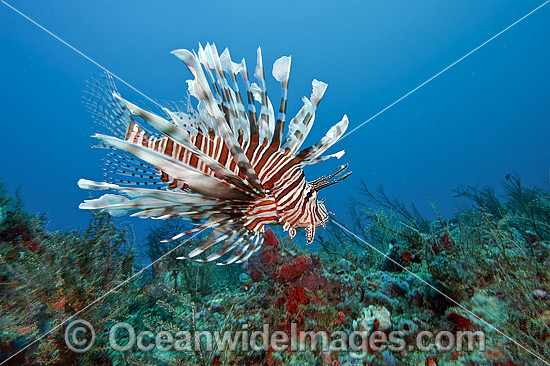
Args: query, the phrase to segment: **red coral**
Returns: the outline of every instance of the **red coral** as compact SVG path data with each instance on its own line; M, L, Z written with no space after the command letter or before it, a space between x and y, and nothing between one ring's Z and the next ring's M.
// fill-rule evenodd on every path
M263 276L262 272L255 268L251 268L248 272L253 282L257 283L263 280Z
M404 251L403 253L402 251L401 258L402 260L404 265L406 265L411 261L413 257L412 253L408 251Z
M275 249L278 248L278 241L273 231L269 228L267 228L264 234L264 245L267 247L271 247Z
M259 259L260 257L260 263L265 266L267 266L271 268L273 268L279 263L281 258L282 258L281 255L271 248L266 248L260 252Z
M267 229L264 236L264 244L257 255L254 256L249 259L246 268L248 273L254 282L259 282L268 277L271 277L275 272L279 264L283 262L283 256L278 251L278 241L271 229Z
M539 237L536 235L532 233L527 233L525 234L525 238L527 242L527 243L532 244L537 243L539 241Z
M316 291L323 288L326 288L327 284L327 282L326 278L318 276L312 273L310 274L305 274L295 283L298 285L309 291Z
M447 318L455 322L460 329L465 330L472 329L473 324L471 320L464 316L455 312L450 311L447 317Z
M29 325L28 327L24 327L17 330L18 335L19 334L23 334L28 333L32 331L32 329Z
M40 244L35 240L24 240L21 242L29 251L34 252L39 250L37 249L42 249L40 248Z
M294 263L289 263L285 264L280 268L279 273L279 278L278 278L280 282L288 282L293 280L297 278L303 274L307 270L311 267L312 261L310 257L306 255L301 255L295 259Z
M428 366L438 366L438 361L437 359L432 357L428 357L426 360L425 365Z
M448 233L446 233L442 236L441 236L438 243L433 245L432 248L435 253L438 254L443 251L451 251L452 249L455 245L455 243L453 239L449 237Z
M211 363L212 366L218 366L222 365L221 361L220 360L220 355L215 355Z
M451 360L458 361L463 355L463 353L458 351L452 351L451 354Z
M345 324L346 320L346 316L345 316L344 312L340 311L338 314L338 317L336 323L337 326L343 324Z
M506 362L505 359L507 358L507 354L499 347L501 346L491 346L486 349L484 353L481 354L481 359L487 360L503 360L499 362L494 361L494 364L500 366L515 366L515 364L513 363L508 364L509 361Z
M55 309L59 309L58 310L64 309L65 305L67 304L67 300L66 299L62 299L53 305L54 310Z
M290 290L286 307L289 312L293 314L297 314L299 305L307 305L309 302L309 298L307 297L303 288L298 286Z
M509 360L505 362L499 362L495 361L494 363L494 366L518 366L513 361Z

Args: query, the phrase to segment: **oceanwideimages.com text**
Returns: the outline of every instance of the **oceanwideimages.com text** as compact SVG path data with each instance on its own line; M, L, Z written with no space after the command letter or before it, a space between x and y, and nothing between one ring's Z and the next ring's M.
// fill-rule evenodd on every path
M157 332L148 330L137 332L131 324L121 322L114 325L109 332L109 346L116 351L123 352L139 350L143 352L162 351L192 352L197 351L266 351L271 350L277 352L292 351L349 352L352 357L365 358L369 352L380 352L387 350L394 352L411 351L462 351L485 350L485 334L480 331L443 331L435 333L428 331L421 331L413 335L401 330L387 332L377 331L370 333L362 331L328 331L299 330L296 323L291 323L290 332L270 329L269 324L264 324L261 329L251 329L245 324L237 331L179 331L174 333L164 330ZM76 352L85 352L91 348L95 340L95 333L89 323L84 321L76 321L68 325L65 335L65 340L70 349Z

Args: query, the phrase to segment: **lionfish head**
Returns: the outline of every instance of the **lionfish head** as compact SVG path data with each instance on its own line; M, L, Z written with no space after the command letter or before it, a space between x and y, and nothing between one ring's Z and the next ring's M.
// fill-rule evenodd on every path
M329 213L325 205L325 199L318 199L318 192L322 189L328 187L341 181L350 176L351 172L343 174L348 167L348 163L338 167L331 175L322 177L308 184L308 187L305 192L306 206L305 211L313 213L311 216L311 222L306 226L308 243L312 243L314 236L316 227L325 226L329 218ZM337 178L335 179L331 181L332 178Z

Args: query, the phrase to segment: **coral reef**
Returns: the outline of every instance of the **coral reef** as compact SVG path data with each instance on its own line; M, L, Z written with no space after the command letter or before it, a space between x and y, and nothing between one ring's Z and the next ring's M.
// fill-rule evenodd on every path
M367 200L353 203L348 227L387 256L381 256L366 244L332 225L317 240L318 251L302 247L280 233L266 229L264 246L243 265L224 266L174 259L200 244L201 236L184 243L160 241L185 230L179 220L167 220L152 228L140 251L135 248L130 227L103 214L94 214L86 231L50 232L44 229L43 218L26 214L20 198L0 194L0 280L1 302L0 361L21 350L7 365L177 365L386 365L538 365L542 363L526 349L547 360L550 356L550 282L550 194L524 186L517 176L508 176L505 183L506 196L499 199L492 188L459 188L456 195L474 202L449 219L442 219L435 208L433 221L381 191L376 195L365 189ZM136 333L224 331L247 333L250 339L257 330L295 334L301 348L293 349L251 342L243 337L236 339L233 350L211 348L215 340L204 337L182 350L154 347L147 352L134 348L124 351L112 349L108 332L121 321L132 326ZM378 348L398 344L387 337L398 331L405 344L413 346L420 332L483 332L486 349L446 349L443 343L427 350ZM87 353L75 353L68 349L62 335L71 316L91 322L96 332L95 346ZM360 337L376 337L375 342L354 350L325 346L325 336L358 331ZM118 338L126 339L123 331L117 331ZM138 270L152 263L148 270ZM512 340L526 347L520 349Z

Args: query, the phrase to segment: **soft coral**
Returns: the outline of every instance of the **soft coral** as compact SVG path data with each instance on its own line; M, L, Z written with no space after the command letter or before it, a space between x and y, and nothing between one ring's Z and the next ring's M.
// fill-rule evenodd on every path
M299 305L306 305L309 303L309 299L306 295L304 289L298 286L292 289L291 289L288 297L288 301L286 307L289 312L293 314L297 314L299 309L298 308Z

